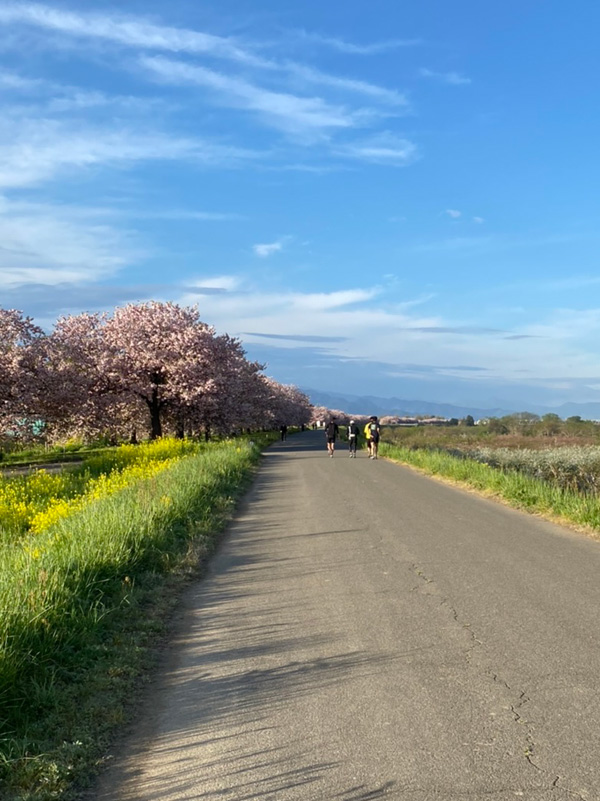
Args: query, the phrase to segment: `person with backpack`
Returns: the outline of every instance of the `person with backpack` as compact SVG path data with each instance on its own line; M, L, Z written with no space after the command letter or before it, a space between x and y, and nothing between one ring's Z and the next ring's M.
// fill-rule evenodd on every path
M356 458L357 445L359 432L359 428L354 420L350 420L347 430L349 453L349 458Z
M371 448L370 429L371 421L374 419L371 417L365 425L363 432L365 439L367 447L367 452L369 457L371 457Z
M371 416L368 426L369 430L369 435L370 453L369 458L373 459L377 459L378 450L378 446L380 438L380 426L376 416Z
M334 454L335 444L339 431L338 425L333 417L326 425L325 429L327 448L330 458L333 458Z

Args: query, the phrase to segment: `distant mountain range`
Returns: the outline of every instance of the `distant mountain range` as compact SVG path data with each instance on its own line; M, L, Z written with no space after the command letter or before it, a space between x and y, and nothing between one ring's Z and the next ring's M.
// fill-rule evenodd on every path
M525 411L541 415L553 413L564 419L571 416L579 416L583 419L592 420L600 420L600 403L565 403L557 407L544 407L535 404L522 409L480 408L473 406L463 406L419 400L407 400L394 397L386 398L371 396L356 396L304 388L303 390L310 398L313 404L358 415L375 415L379 417L389 415L407 416L416 415L428 415L449 418L463 418L467 415L471 415L476 419L492 417L499 417Z

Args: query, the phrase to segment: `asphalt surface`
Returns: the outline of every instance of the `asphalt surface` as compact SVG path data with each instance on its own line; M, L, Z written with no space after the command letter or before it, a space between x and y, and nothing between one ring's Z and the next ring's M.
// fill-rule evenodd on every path
M26 475L42 470L51 473L55 473L70 469L74 469L80 467L84 460L78 460L76 461L44 463L37 463L0 467L0 475L6 477L12 477Z
M381 798L421 801L496 799L600 799L600 543L381 460L351 459L340 445L333 459L327 458L323 432L306 432L268 449L256 481L205 578L187 592L164 665L152 686L150 700L95 789L94 801L269 801L364 801Z

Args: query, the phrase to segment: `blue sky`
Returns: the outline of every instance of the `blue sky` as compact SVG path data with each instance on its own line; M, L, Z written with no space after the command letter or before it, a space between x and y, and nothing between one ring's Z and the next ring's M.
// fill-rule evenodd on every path
M523 409L539 404L600 400L599 170L600 108L598 97L600 4L586 0L569 9L562 0L482 2L374 2L242 0L97 3L1 3L0 14L0 306L19 308L49 328L59 315L107 309L126 302L156 299L198 305L203 320L242 339L249 356L268 363L266 372L282 382L327 391Z

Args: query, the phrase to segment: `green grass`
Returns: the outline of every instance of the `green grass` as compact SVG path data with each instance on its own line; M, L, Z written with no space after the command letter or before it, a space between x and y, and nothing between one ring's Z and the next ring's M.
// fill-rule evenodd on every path
M1 454L0 467L4 468L41 465L56 463L79 463L87 457L108 453L114 450L114 446L101 446L99 447L80 447L70 450L57 447L49 449L37 448L25 449L8 453Z
M152 466L159 468L170 460L202 451L207 445L192 441L168 438L138 445L124 445L87 456L79 467L51 474L40 468L23 475L0 477L0 546L13 541L16 537L45 529L56 517L68 514L65 504L77 504L87 495L98 493L104 485L105 494L109 494L111 482L113 487L122 488L125 483L129 483L128 475L139 478L144 473L156 472ZM105 481L109 475L111 480Z
M515 471L503 471L482 463L454 456L444 451L407 448L387 443L380 443L380 455L415 467L427 474L447 478L478 490L492 494L516 508L569 522L584 528L600 530L600 500L597 496L584 494L554 486L547 482Z
M117 494L92 503L35 538L35 548L22 542L0 549L0 797L5 801L46 801L72 798L90 777L115 729L129 715L132 692L151 663L152 647L161 634L185 576L196 571L213 548L238 499L251 478L263 444L275 437L252 437L259 445L244 441L218 443L186 457L152 479L143 480Z
M24 466L32 466L59 463L83 463L89 467L95 464L105 464L110 465L124 457L114 456L116 454L132 453L152 443L143 443L139 445L127 445L123 444L119 446L97 445L85 445L78 443L60 445L47 448L39 446L17 449L11 452L0 452L0 468L6 468ZM180 442L189 444L192 440L180 440ZM130 463L131 459L126 462Z

